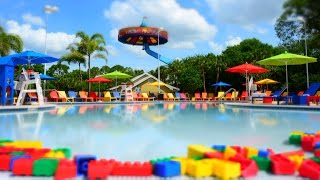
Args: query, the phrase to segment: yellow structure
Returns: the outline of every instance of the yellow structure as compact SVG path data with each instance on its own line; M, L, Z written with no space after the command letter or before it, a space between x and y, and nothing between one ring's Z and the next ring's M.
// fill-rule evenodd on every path
M258 151L260 151L256 148L252 147L244 147L244 148L247 152L246 156L248 157L246 158L250 158L254 156L258 156Z
M201 160L197 161L193 160L194 161L188 161L187 168L187 174L194 177L208 177L212 175L212 163L208 162L210 161Z
M216 176L221 179L227 179L236 178L240 176L241 174L241 167L239 163L230 161L221 160L217 159L214 159L210 162L212 162L212 173L215 177Z
M295 170L298 170L300 167L304 159L304 156L294 155L290 156L287 158L293 162L295 166Z
M203 145L197 144L192 144L188 146L188 158L193 158L191 157L199 156L203 157L204 155L204 153L209 152L217 152L214 149L207 147Z
M187 166L189 161L193 161L192 160L185 157L176 157L172 159L171 160L175 161L180 162L180 166L181 170L180 169L181 175L185 175L187 171Z
M61 151L51 151L47 152L44 156L50 158L65 158L65 154Z
M34 148L39 149L37 148L42 148L42 142L38 141L13 141L15 142L10 142L2 143L3 145L8 146L12 146L18 148Z
M235 156L237 153L237 151L232 148L228 146L228 148L227 146L224 152L224 159L226 159L226 160L230 158L231 157Z

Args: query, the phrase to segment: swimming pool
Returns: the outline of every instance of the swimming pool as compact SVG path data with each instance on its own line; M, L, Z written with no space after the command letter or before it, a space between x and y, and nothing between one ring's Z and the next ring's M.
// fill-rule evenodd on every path
M54 148L59 147L68 147L72 149L73 154L93 154L101 158L114 158L120 160L147 160L175 155L182 156L186 155L188 144L203 144L209 146L216 144L251 146L259 148L272 148L277 152L292 150L298 148L284 143L291 131L299 130L307 132L317 132L320 127L320 112L315 112L276 110L267 110L234 108L208 103L192 103L184 102L178 103L135 104L83 105L79 106L69 105L59 106L55 110L0 113L0 138L16 140L41 140L46 147Z

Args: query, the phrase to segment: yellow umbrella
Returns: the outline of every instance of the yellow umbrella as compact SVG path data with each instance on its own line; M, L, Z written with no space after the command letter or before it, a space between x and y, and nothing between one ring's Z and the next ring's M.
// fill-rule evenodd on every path
M160 82L156 81L148 84L148 85L154 86L159 86L157 85L164 86L168 85L162 82L158 83Z
M266 79L261 80L257 82L255 82L255 84L262 85L262 84L266 84L267 86L267 91L268 89L268 84L276 84L280 82L270 79L266 78Z

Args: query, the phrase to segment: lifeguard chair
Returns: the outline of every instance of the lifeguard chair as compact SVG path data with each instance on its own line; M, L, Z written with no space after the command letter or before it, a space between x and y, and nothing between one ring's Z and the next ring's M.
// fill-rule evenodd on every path
M1 105L11 105L13 104L14 90L14 68L15 66L11 58L2 58L4 59L0 61L0 102Z
M126 85L128 84L121 84L121 97L124 97L124 100L127 101L133 101L133 97L132 90L133 85L131 84Z
M39 105L44 105L44 100L42 90L40 77L38 72L29 72L31 73L29 74L34 76L34 79L30 80L29 75L24 68L23 71L20 75L19 77L19 81L17 85L16 89L20 91L16 105L17 106L23 105L25 97L27 93L31 93L33 92L37 93L38 101ZM36 88L37 89L28 89L29 85L35 84Z

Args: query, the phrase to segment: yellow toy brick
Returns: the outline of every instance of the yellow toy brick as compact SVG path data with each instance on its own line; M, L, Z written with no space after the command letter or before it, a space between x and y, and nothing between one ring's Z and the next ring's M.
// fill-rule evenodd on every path
M38 149L42 148L42 142L38 141L16 141L9 143L8 146L13 146L19 148L34 148Z
M289 134L292 135L304 135L304 132L300 131L293 131Z
M235 156L237 153L237 151L232 148L228 146L225 150L224 153L224 159L226 159L226 160L230 158L231 157Z
M200 161L190 160L192 161L188 161L187 166L187 173L189 176L196 177L208 177L212 175L212 165L208 161L198 160Z
M288 156L288 159L292 161L295 165L295 170L298 170L300 167L304 159L304 156L294 155L290 156Z
M246 157L249 158L253 157L254 156L258 156L258 153L260 151L256 148L250 147L246 147L243 149L245 149L247 153L246 152Z
M239 163L230 161L223 160L217 159L215 159L215 160L211 162L213 162L212 167L213 168L212 171L213 175L219 177L217 178L225 179L236 178L240 176L241 174L241 167Z
M188 146L188 158L191 158L195 156L199 156L203 157L205 152L215 152L215 150L211 148L207 147L203 145L197 144L192 144Z
M51 158L65 158L65 154L63 152L59 151L51 151L47 152L44 156L44 157Z
M188 161L192 161L193 160L185 157L178 157L171 159L171 160L175 161L180 162L180 166L181 170L180 173L181 171L181 175L185 175L187 171L187 165Z

